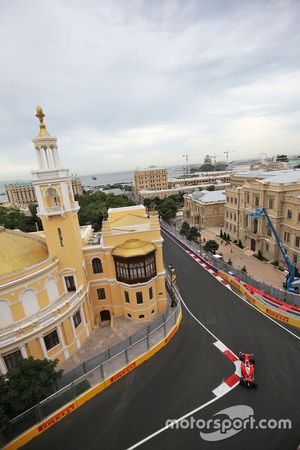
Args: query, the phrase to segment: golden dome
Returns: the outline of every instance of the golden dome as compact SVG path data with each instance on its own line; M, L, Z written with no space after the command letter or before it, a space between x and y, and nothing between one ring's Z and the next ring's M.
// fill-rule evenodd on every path
M39 105L37 105L36 110L36 116L39 120L40 124L39 123L40 128L39 137L50 137L50 135L47 130L44 121L45 114L44 114L41 106Z
M47 258L48 256L48 251L46 243L43 243L40 238L15 230L10 230L0 227L0 277L15 273L23 270Z
M117 256L126 258L146 255L156 250L156 247L150 242L140 241L142 240L136 239L131 239L126 241L122 244L113 249L112 254L113 256Z

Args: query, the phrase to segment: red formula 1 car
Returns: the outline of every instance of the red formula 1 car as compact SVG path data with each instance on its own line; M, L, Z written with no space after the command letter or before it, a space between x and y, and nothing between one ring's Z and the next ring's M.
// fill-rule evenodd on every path
M241 374L240 383L243 385L250 387L257 387L257 386L254 380L255 366L255 362L253 354L244 353L240 352L239 354L239 358L241 362Z

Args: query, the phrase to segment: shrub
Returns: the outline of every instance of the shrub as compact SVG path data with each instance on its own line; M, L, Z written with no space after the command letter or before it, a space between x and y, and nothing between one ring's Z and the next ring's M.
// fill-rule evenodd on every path
M245 265L244 265L241 270L242 272L247 273L247 270Z

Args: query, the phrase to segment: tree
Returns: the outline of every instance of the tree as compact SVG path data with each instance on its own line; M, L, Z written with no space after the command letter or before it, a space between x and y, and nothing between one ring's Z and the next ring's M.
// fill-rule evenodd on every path
M0 224L6 228L11 229L18 229L25 232L31 232L36 231L35 222L34 217L25 215L22 211L15 208L7 208L0 206Z
M242 272L247 273L247 270L245 265L244 265L241 270Z
M220 237L223 238L223 232L221 228L220 233Z
M176 217L177 209L177 203L173 198L169 197L162 201L158 208L159 212L164 220L168 220L171 218L172 218Z
M191 227L188 231L186 235L187 239L190 240L197 241L197 239L200 235L199 230L195 227Z
M57 388L57 383L63 372L62 370L56 371L56 367L58 363L57 359L53 361L45 359L41 360L31 358L19 360L16 366L8 371L5 377L1 375L0 382L0 419L1 421L0 428L4 428L10 419L30 408L53 393Z
M242 243L240 238L237 245L238 245L238 248L239 246L242 250L244 247Z
M149 198L145 198L143 202L144 205L146 209L147 210L151 209L150 208L151 203L152 205L152 200Z
M219 245L216 241L212 240L209 240L205 243L204 248L207 251L209 251L215 254L216 250L218 250L219 246Z
M187 236L188 231L189 233L190 227L190 226L188 222L186 221L184 221L181 226L180 233L182 235Z
M215 191L215 185L211 185L207 187L207 191Z

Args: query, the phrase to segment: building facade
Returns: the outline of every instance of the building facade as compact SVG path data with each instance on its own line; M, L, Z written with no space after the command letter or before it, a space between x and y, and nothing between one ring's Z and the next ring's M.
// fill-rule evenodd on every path
M15 183L7 184L5 186L6 193L9 203L19 208L26 208L32 203L37 203L37 200L35 192L35 188L31 182L26 183L20 182ZM82 187L80 178L76 176L71 177L72 190L73 188L73 193L78 195L82 195Z
M143 206L110 209L101 233L93 233L90 226L80 228L77 214L79 206L74 197L69 171L60 167L57 145L57 139L49 134L44 123L43 109L37 107L37 116L40 122L40 134L33 139L38 161L38 169L33 172L33 183L38 203L38 212L43 225L43 232L29 234L0 228L0 371L5 374L19 359L28 357L58 359L60 363L67 359L81 347L95 327L113 323L115 317L123 316L130 320L146 321L165 311L167 304L160 227L157 217L148 217Z
M157 190L168 189L168 174L166 168L149 168L142 170L136 170L134 173L134 186L135 194L138 198L141 190Z
M208 227L223 226L224 222L225 194L225 190L217 191L205 191L194 191L192 194L184 196L184 200L183 219L193 226L200 230Z
M282 170L282 171L236 174L232 180L232 185L226 189L225 219L225 232L229 233L231 239L241 240L242 244L254 252L261 251L263 256L271 261L278 261L281 266L286 266L271 229L266 219L257 220L250 214L257 208L266 208L276 230L291 260L299 270L300 266L300 170Z

